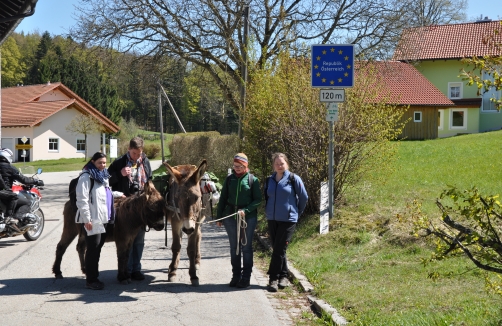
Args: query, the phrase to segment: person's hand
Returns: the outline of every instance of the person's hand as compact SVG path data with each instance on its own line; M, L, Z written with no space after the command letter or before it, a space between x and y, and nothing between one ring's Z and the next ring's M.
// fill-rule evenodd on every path
M216 222L216 224L219 228L220 227L223 225L222 222Z
M236 213L238 213L240 217L244 218L245 216L245 212L242 210L238 210L238 212Z
M122 176L127 176L131 174L131 168L129 167L124 167L121 171Z
M89 222L84 224L85 229L89 231L92 230L92 222Z

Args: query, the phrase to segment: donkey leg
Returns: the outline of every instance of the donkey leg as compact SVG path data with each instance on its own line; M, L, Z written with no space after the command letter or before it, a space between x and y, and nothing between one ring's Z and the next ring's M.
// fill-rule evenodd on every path
M61 270L61 266L62 258L67 248L78 234L80 225L75 223L75 218L76 210L72 206L68 200L64 205L63 214L63 231L59 242L56 249L56 256L55 261L52 268L53 272L58 279L63 278Z
M198 266L197 268L197 258L199 255L199 263L200 261L200 253L198 249L200 242L200 228L197 230L196 228L195 232L190 235L188 240L187 255L188 255L190 264L189 269L189 273L192 285L195 286L199 286L199 278L197 275Z
M74 227L75 228L63 227L63 233L59 242L56 249L56 257L53 265L52 270L55 275L56 279L62 279L63 277L61 270L61 264L63 256L66 251L68 247L78 234L78 229Z
M127 268L129 256L132 245L134 239L130 236L126 239L115 239L117 252L118 270L117 278L120 283L124 285L131 283L131 278L128 272Z
M168 282L175 282L177 277L176 276L180 258L181 242L182 236L181 232L182 223L178 221L173 222L173 220L171 221L172 227L172 243L171 247L172 253L172 260L169 266L168 275Z
M77 252L78 252L81 269L82 273L84 274L86 273L85 268L85 257L86 247L85 234L82 232L81 232L78 237L78 239L76 247Z

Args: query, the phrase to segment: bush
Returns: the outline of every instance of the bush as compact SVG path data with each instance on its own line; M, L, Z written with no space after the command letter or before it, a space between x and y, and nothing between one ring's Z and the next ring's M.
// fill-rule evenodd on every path
M238 152L239 146L239 140L237 135L221 135L217 132L197 132L199 133L176 134L169 146L171 156L170 165L192 164L197 165L205 158L208 163L208 169L218 175L226 174L227 169L231 167L233 155Z
M151 143L153 144L148 144L144 145L143 151L147 157L148 159L152 159L158 156L158 155L161 151L161 147L157 144Z

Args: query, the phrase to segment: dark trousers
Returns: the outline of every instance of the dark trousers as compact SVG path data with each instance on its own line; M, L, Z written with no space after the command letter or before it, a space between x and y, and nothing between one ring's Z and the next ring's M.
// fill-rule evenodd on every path
M86 279L88 283L96 282L98 280L99 272L99 261L100 257L101 249L105 242L106 238L106 233L97 234L89 236L85 230L84 224L82 224L82 228L84 228L85 235L86 249L84 260L85 261Z
M296 222L283 222L272 220L268 220L268 229L273 252L270 263L268 272L270 281L278 280L281 278L288 276L288 271L286 255L286 251L296 227Z

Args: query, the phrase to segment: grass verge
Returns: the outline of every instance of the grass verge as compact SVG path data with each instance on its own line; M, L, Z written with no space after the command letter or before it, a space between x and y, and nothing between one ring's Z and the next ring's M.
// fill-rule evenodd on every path
M486 293L481 271L464 257L438 262L425 266L420 262L429 257L433 249L420 239L411 237L411 224L398 222L396 215L405 212L406 205L414 199L421 201L423 211L430 215L440 215L434 201L449 184L464 190L475 186L485 195L501 193L502 170L495 165L502 159L500 144L502 137L502 131L425 141L408 141L400 143L398 158L392 173L381 183L368 181L377 178L370 178L348 192L343 205L335 208L335 216L330 222L330 232L326 235L319 235L319 215L303 216L288 250L288 258L309 280L315 287L315 295L329 303L354 325L502 325L501 297ZM434 282L428 275L439 270L445 276ZM311 324L329 324L326 319L318 319ZM367 171L370 177L380 171Z

